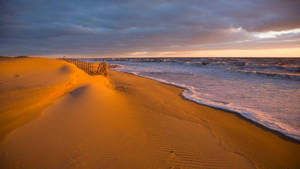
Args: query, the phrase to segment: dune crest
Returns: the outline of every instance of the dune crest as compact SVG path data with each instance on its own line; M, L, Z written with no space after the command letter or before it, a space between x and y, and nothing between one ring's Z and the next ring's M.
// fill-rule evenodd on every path
M35 118L45 107L53 102L57 98L63 95L80 83L78 79L79 76L84 76L85 74L79 70L78 71L74 65L64 62L51 59L29 58L23 58L19 59L10 59L0 62L0 93L1 91L0 100L0 138L3 139L5 135L14 129L25 124Z
M109 77L99 76L90 76L76 67L63 61L44 59L19 60L20 64L30 64L29 68L25 66L22 71L10 70L8 66L12 61L0 63L5 66L1 68L1 80L7 81L2 90L15 90L15 96L22 96L23 102L34 98L25 97L25 94L34 96L46 86L49 88L34 101L43 100L50 105L36 110L41 115L10 133L0 145L0 168L48 169L61 168L65 169L86 168L92 169L107 168L115 169L168 168L218 168L222 169L259 168L296 168L300 165L297 159L300 148L299 144L292 143L282 139L277 136L231 114L196 104L180 98L181 89L151 80L119 72L111 71ZM35 105L31 102L17 106L8 106L7 110L13 109L12 112L20 113L20 109ZM1 106L19 97L9 97L8 93L1 94L2 101ZM25 78L18 86L12 86L16 72ZM4 71L6 69L11 72L8 76ZM5 97L11 99L4 104ZM21 114L26 117L29 114ZM40 71L36 72L38 66ZM28 89L33 92L24 91Z

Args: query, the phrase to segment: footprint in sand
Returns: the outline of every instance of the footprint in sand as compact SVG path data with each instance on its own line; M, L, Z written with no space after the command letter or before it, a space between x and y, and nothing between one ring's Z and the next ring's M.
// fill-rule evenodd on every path
M67 169L77 169L77 168L79 169L86 168L86 163L83 159L84 154L81 148L79 147L77 147L77 148L73 150L75 151L68 157L66 161L65 166L64 168Z
M170 150L169 153L167 160L167 165L171 166L167 168L170 169L181 169L179 167L175 166L173 166L174 163L176 159L176 154L174 150Z

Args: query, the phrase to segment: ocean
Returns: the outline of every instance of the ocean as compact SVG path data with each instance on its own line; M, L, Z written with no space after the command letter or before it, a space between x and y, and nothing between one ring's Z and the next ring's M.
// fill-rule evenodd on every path
M235 112L249 119L266 127L279 132L289 137L300 140L300 58L107 58L108 63L118 65L116 70L133 74L149 78L165 83L181 87L185 89L181 96L187 99L202 104ZM101 61L104 59L89 59L89 61Z

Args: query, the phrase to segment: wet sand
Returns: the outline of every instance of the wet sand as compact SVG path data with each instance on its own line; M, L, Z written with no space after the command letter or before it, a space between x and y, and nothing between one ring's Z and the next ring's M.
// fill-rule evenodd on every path
M77 168L138 168L240 168L300 168L300 144L281 137L233 114L194 103L181 97L182 89L152 80L120 72L111 71L109 77L99 76L90 76L73 65L63 61L46 59L20 59L16 61L4 61L0 62L1 87L0 102L1 107L0 126L3 136L0 147L0 168L28 168L32 169Z

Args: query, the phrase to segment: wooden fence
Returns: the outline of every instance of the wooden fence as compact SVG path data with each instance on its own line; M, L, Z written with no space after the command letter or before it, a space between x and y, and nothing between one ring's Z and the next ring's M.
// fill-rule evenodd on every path
M79 68L86 72L87 73L91 75L102 75L107 76L108 74L108 68L109 70L108 63L106 62L90 62L82 61L78 59L67 59L63 58L62 60L64 60L75 65Z

